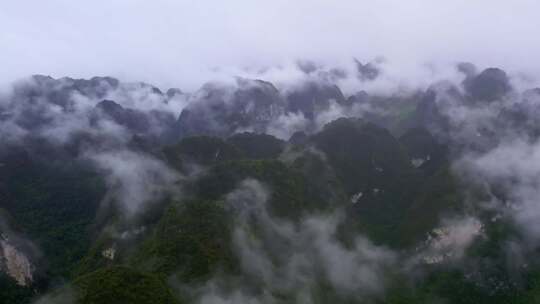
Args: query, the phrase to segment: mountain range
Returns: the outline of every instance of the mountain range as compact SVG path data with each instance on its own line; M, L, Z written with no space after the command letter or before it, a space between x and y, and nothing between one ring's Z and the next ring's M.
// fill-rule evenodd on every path
M450 79L403 91L371 92L367 89L344 94L339 81L350 76L368 88L384 75L378 64L357 62L354 76L335 68L325 68L308 61L298 63L303 79L280 85L261 79L236 78L229 82L209 82L193 93L176 88L165 90L143 82L129 83L110 77L75 79L35 75L15 82L11 88L0 95L0 303L465 303L537 303L540 299L540 208L537 203L539 191L540 88L521 89L506 72L498 68L479 69L467 62L454 66L460 80Z

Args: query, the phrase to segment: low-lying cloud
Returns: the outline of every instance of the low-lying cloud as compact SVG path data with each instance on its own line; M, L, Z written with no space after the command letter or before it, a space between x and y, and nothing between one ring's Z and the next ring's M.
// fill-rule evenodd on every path
M535 13L539 8L537 1L519 0L512 2L512 14L508 14L508 3L500 1L448 1L434 3L426 0L402 1L390 0L365 2L345 1L338 3L323 0L290 2L284 0L261 3L239 0L217 3L210 1L157 1L152 2L119 0L84 3L73 3L57 0L40 3L27 0L3 3L0 10L0 25L7 33L1 37L2 53L0 64L4 69L1 83L36 73L58 76L90 77L96 75L110 75L132 80L152 82L164 87L178 86L191 92L209 79L234 75L243 70L260 70L300 59L310 59L329 65L335 65L355 57L365 61L384 55L402 81L411 81L415 74L425 80L427 75L421 75L419 65L457 61L471 61L483 66L497 65L515 71L534 72L539 66L533 55L540 52L540 43L535 39L538 20Z
M267 204L271 192L257 180L247 179L240 183L237 189L227 195L227 201L236 214L236 227L233 232L233 248L240 262L244 284L228 291L220 289L221 282L217 279L211 282L201 290L200 303L231 303L238 301L245 303L269 303L276 302L280 295L286 296L300 303L315 303L321 295L316 291L326 286L339 296L359 299L381 295L385 288L385 275L397 261L397 255L386 248L374 245L366 237L359 236L350 248L343 245L336 237L336 231L340 215L334 214L323 216L311 216L304 219L298 224L276 218L268 213ZM258 292L248 291L250 285Z

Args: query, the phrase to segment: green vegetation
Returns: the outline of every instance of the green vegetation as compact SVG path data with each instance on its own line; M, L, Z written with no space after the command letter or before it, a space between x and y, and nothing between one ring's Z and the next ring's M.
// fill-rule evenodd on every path
M146 270L165 275L175 274L183 281L189 282L195 280L207 279L220 268L230 270L233 266L233 255L230 248L231 244L231 225L230 218L221 203L208 201L195 200L186 202L180 205L174 205L169 207L151 235L142 245L140 249L131 260L131 264Z
M170 164L177 168L181 169L183 164L186 162L195 162L204 165L210 165L222 161L237 159L241 157L241 151L233 145L227 143L220 138L205 136L195 136L182 139L180 142L175 145L166 147L164 150L165 155Z
M4 273L0 272L0 303L11 304L18 304L29 303L31 299L35 296L35 291L28 287L22 287L16 284L14 280L9 277Z
M105 191L104 183L100 176L88 168L76 163L46 163L34 161L29 161L11 170L4 170L5 174L0 178L5 182L3 207L9 212L18 229L24 233L40 247L49 266L48 270L51 276L69 276L76 265L89 248L90 242L89 228L93 221L100 201Z
M233 135L227 139L227 142L241 150L244 156L251 159L266 159L277 158L283 150L285 145L283 141L276 138L270 135L264 134L248 133L246 132Z
M277 160L241 160L220 163L210 169L206 176L202 177L196 184L196 196L211 200L221 199L223 195L227 194L236 188L241 181L248 178L254 178L268 185L271 195L269 206L270 211L277 216L295 219L299 219L300 215L308 211L322 210L326 207L326 203L314 195L314 191L310 191L310 185L304 176L298 171Z
M227 196L247 179L257 179L269 191L267 209L271 215L294 225L302 222L306 216L338 212L343 215L336 237L346 248L359 235L366 236L377 245L384 245L400 252L411 253L425 240L426 234L439 224L442 215L466 213L465 194L460 180L452 172L445 146L441 145L425 129L411 129L398 139L385 129L358 119L338 119L316 134L302 137L299 144L279 140L269 135L246 133L234 135L225 140L206 136L184 138L179 143L162 148L164 160L183 173L194 163L203 168L200 174L183 182L180 196L161 198L147 205L137 217L127 219L106 208L97 210L106 190L102 176L79 161L45 162L27 159L0 168L0 215L41 248L46 265L42 274L49 279L29 288L18 287L9 277L0 275L0 303L30 303L35 295L50 287L57 288L63 278L80 304L179 303L187 299L182 289L172 289L168 282L176 282L175 286L202 286L212 278L225 277L240 281L244 280L232 238L240 220ZM491 221L494 215L487 212L477 214L485 225L483 234L466 252L466 259L459 265L421 265L413 275L390 271L386 293L368 299L371 303L406 304L413 303L535 303L540 301L540 267L532 264L514 274L507 266L512 257L507 252L509 242L522 238L509 219ZM340 294L317 272L310 293L319 303L362 303L358 297ZM242 227L253 242L277 247L294 245L285 237L281 240L267 236L256 220L248 219ZM294 291L285 288L271 290L272 295L284 303L295 302ZM283 247L282 253L267 253L272 267L287 259L288 247ZM141 227L140 234L132 238L122 236L120 232ZM246 284L255 294L264 289L257 280ZM114 260L103 257L103 250L112 247L116 250ZM410 162L416 157L425 160L419 166ZM61 287L55 296L61 297L65 291ZM475 195L487 195L480 190Z
M162 279L157 276L137 271L131 268L116 266L101 269L78 278L74 282L77 303L84 304L174 304L179 303L168 286Z

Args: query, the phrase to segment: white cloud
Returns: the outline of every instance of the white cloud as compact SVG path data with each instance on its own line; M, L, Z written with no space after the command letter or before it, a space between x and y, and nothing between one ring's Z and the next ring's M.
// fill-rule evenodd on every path
M244 0L222 1L180 1L162 0L158 1L124 0L75 2L63 0L39 1L20 0L0 3L1 50L0 64L3 68L1 83L34 73L81 77L107 74L130 80L142 80L166 86L179 86L192 89L207 79L217 76L210 70L215 67L230 67L233 71L247 67L277 65L300 58L308 58L329 63L347 60L354 56L366 60L382 54L400 71L417 71L420 62L447 62L457 60L477 61L481 66L498 65L506 68L534 71L540 64L534 57L540 50L540 40L535 39L540 22L536 13L540 7L539 1L529 0L504 1L494 0L477 0L437 1L421 0L343 1L315 0L256 2Z
M103 152L93 154L89 152L86 156L95 162L100 168L106 172L106 176L109 188L109 195L128 216L135 214L143 208L145 204L153 202L158 203L163 198L166 193L171 193L178 192L181 176L159 160L149 156L125 150L126 151Z
M267 210L267 204L271 194L265 185L253 179L247 179L240 183L237 189L227 195L227 201L234 209L238 217L233 234L233 248L239 259L242 275L249 283L240 286L246 287L252 284L260 284L262 290L257 295L249 296L240 289L235 289L231 292L225 292L219 288L220 281L216 278L200 290L201 294L200 303L277 303L276 295L289 295L298 303L316 303L315 295L321 283L332 288L338 295L363 299L377 295L384 290L386 281L383 276L395 265L397 254L383 247L377 246L360 235L349 248L336 239L336 232L340 217L335 214L324 216L311 216L304 219L298 224L272 216Z

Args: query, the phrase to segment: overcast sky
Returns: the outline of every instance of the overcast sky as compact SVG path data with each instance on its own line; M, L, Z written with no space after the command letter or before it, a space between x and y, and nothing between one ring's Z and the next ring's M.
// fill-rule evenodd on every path
M389 62L406 65L461 61L472 61L481 66L493 65L534 74L540 67L540 17L540 0L449 0L445 1L423 0L278 0L266 1L244 0L176 0L100 0L84 1L62 0L8 0L0 2L0 83L37 73L56 76L90 77L94 75L110 75L129 80L143 80L162 86L194 87L213 75L212 69L218 67L228 69L281 64L303 58L330 63L356 57L364 61L383 55Z

